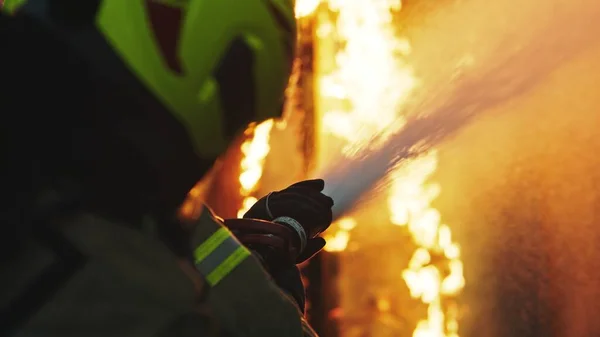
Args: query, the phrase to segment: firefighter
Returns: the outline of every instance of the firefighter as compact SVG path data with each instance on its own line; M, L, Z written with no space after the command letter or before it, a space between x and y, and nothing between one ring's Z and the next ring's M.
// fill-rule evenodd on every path
M294 56L295 24L292 0L126 0L27 0L12 6L10 15L0 14L0 110L3 120L0 126L2 199L0 203L0 267L2 278L0 293L0 336L310 336L315 334L303 318L304 292L296 266L323 248L324 241L317 236L330 225L332 200L322 194L323 180L304 181L262 198L242 219L220 219L207 208L194 220L178 218L178 209L191 187L208 171L233 137L249 123L277 117Z

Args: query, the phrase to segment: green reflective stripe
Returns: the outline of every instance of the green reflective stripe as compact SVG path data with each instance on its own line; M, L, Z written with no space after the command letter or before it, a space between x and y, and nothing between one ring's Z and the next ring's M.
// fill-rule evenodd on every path
M227 229L223 227L221 227L214 233L205 241L201 245L195 249L194 253L195 263L197 264L201 262L217 248L231 235Z
M195 261L196 268L200 271L205 275L207 275L218 267L224 262L226 258L233 254L240 246L240 244L232 235L224 241L209 255L205 259L201 261Z
M229 273L249 256L251 255L250 251L243 246L239 246L233 253L206 277L206 279L210 286L213 286L217 284Z
M196 269L205 277L210 286L214 286L217 284L238 265L251 255L250 251L240 244L230 232L226 228L222 227L215 232L194 251L194 256Z

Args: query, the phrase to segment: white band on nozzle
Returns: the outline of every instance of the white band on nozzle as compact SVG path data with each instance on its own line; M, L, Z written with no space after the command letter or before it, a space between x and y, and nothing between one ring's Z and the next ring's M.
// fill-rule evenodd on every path
M277 218L273 220L273 222L278 223L285 224L291 227L298 233L300 241L300 252L304 251L307 241L308 240L307 235L303 227L299 222L292 218L284 216Z

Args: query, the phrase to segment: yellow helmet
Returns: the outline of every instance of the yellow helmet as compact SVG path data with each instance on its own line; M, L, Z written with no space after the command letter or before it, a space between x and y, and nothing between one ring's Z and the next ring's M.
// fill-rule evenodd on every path
M185 128L197 154L205 158L213 158L221 154L226 148L233 135L252 122L258 122L278 116L281 111L284 91L290 74L296 38L296 27L293 0L102 0L97 15L97 27L141 81L154 93Z

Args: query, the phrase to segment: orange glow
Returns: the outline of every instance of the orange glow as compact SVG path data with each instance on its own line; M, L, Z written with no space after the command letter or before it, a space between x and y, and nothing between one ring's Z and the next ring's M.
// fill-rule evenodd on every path
M346 249L350 238L350 232L356 225L356 221L352 218L346 217L348 218L343 218L337 221L335 225L338 229L335 231L330 231L326 233L324 237L327 241L326 245L324 249L331 252L338 252L342 251Z
M239 177L240 187L241 185L240 193L244 198L241 208L238 211L238 217L242 217L243 215L257 200L252 194L257 187L263 173L263 163L270 150L269 144L270 132L274 125L274 120L268 120L258 125L252 125L246 130L245 134L250 134L253 136L241 145L241 151L244 156L241 162L241 173Z

